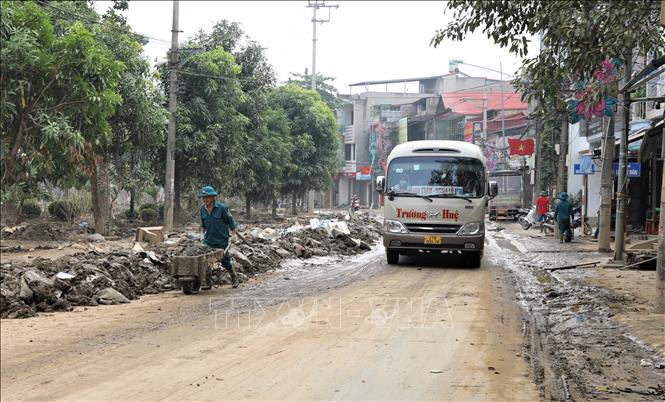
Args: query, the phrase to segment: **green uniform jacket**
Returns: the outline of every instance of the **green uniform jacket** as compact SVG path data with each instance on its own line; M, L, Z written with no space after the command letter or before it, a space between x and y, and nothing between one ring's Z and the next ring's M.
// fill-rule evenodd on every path
M216 201L213 208L212 213L209 214L206 206L202 204L200 211L202 226L205 229L204 244L214 248L225 248L227 247L230 235L229 231L236 229L237 225L227 206L223 202Z
M571 217L573 209L571 203L566 200L559 200L555 208L555 219L559 222L570 222Z

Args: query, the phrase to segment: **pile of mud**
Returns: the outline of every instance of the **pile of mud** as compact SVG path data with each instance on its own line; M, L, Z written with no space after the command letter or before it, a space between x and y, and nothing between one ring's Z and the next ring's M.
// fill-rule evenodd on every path
M0 266L0 317L5 318L18 318L34 316L37 312L67 311L76 306L94 306L100 304L126 303L142 295L177 289L178 285L170 274L173 256L195 256L215 251L198 241L183 237L170 238L167 242L149 246L145 249L137 245L131 250L116 250L104 253L95 251L67 256L53 260L38 258L29 262L16 262ZM367 216L355 215L346 219L342 216L313 221L308 225L302 225L297 222L286 222L276 228L243 228L229 251L241 281L246 281L249 276L279 268L283 260L295 258L310 258L314 256L353 255L367 251L380 236L379 222ZM213 269L213 285L229 284L231 279L219 263Z
M144 294L154 293L175 288L175 284L168 270L169 256L158 257L154 252L133 253L129 251L114 251L110 253L87 252L63 257L53 260L39 258L27 263L22 261L0 266L0 314L2 318L18 318L34 316L38 312L67 311L76 306L94 306L100 304L125 303Z
M0 233L1 239L32 240L44 241L67 240L70 238L71 232L64 229L55 227L47 222L43 222L41 223L23 223L19 225L11 227L3 227Z

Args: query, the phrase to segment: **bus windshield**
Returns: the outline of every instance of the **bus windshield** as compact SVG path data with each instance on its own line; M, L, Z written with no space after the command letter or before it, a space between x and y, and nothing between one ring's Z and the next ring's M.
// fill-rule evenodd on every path
M387 187L390 192L408 196L407 194L448 197L464 197L475 198L483 196L485 191L485 173L482 161L473 158L461 157L419 156L403 157L392 160L388 168L387 179Z

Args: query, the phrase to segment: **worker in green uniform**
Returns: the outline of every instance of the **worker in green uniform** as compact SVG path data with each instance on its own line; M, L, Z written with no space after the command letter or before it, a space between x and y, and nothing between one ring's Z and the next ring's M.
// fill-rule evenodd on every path
M204 186L201 190L200 195L203 199L203 204L200 209L200 213L202 225L202 229L204 233L203 239L203 243L209 247L221 249L226 249L229 244L231 236L234 235L237 225L226 204L215 199L218 194L212 186ZM234 288L238 287L239 282L237 274L233 268L231 258L227 251L222 260L222 266L229 272L232 282Z
M556 205L555 210L555 218L558 224L560 232L560 242L563 243L565 237L571 229L570 227L571 219L573 212L573 208L571 204L568 200L568 194L565 192L561 192L559 196L559 200Z

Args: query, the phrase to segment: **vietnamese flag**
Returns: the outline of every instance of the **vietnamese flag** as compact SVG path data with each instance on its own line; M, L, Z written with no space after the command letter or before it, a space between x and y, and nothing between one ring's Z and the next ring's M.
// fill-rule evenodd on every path
M509 139L508 140L510 152L509 153L512 157L513 155L526 156L531 156L534 152L534 140L532 139L519 140L519 139Z

